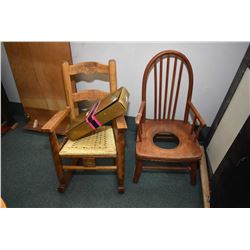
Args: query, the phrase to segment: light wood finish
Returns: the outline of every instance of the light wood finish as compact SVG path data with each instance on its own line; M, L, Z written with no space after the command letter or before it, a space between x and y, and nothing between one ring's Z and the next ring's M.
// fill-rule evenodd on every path
M96 62L82 62L84 63L73 64L75 65L70 65L69 69L69 73L70 75L83 74L92 74L97 73L108 74L109 72L109 67L108 65L104 65Z
M202 157L200 162L200 166L201 184L202 188L203 202L204 208L210 208L210 187L208 173L207 165L206 161L206 157L205 153L204 148L205 147L201 146L202 153Z
M193 83L193 73L191 65L186 56L176 51L170 50L159 53L150 60L144 72L142 84L142 102L137 116L135 120L137 127L136 156L136 165L133 179L136 184L139 180L142 170L176 170L181 171L185 170L190 172L190 181L193 186L196 182L196 171L199 164L202 154L197 138L201 129L206 124L194 106L191 102ZM183 120L176 120L175 118L181 86L183 82L182 76L184 68L188 74L188 86L185 107L183 116ZM154 92L154 119L146 119L146 93L149 75L151 74L151 70L154 78L153 86ZM158 139L169 141L173 139L173 135L178 138L178 145L174 148L170 149L160 148L155 144L154 139L157 135ZM187 167L169 166L143 166L143 161L187 163ZM190 113L194 114L193 124L188 123L188 117ZM166 66L165 81L163 78L163 69L164 61ZM165 88L163 94L163 82L165 82ZM171 61L173 65L172 70L170 70ZM197 122L200 125L197 127Z
M86 170L84 171L93 170L101 170L106 171L104 170L111 171L115 171L117 170L117 166L93 166L95 167L86 166L70 165L66 166L63 166L63 169L66 170Z
M1 197L0 200L0 206L1 204L0 208L7 208L7 207L5 203L2 199Z
M49 119L55 115L58 111L53 111L41 109L33 108L26 108L26 114L28 114L33 120L37 119L39 121L37 127L35 128L33 128L33 123L29 122L26 124L24 128L28 130L31 130L39 132L44 132L42 129L43 125L45 125ZM61 135L65 135L65 133L69 125L69 117L66 117L55 130L56 134Z
M46 132L51 132L55 131L55 130L58 126L66 117L69 113L71 108L67 107L65 109L56 113L43 127L43 131Z
M108 93L103 91L94 89L90 90L83 90L77 93L75 83L72 77L78 74L93 74L97 73L106 75L109 80L110 89L110 93L117 90L116 65L115 60L110 60L108 65L104 65L96 62L85 62L72 65L65 61L62 65L63 77L67 103L68 107L65 109L59 112L53 117L43 126L43 130L50 133L50 141L55 165L55 169L58 177L59 185L58 191L63 192L68 184L74 170L108 170L115 171L117 175L118 192L123 193L125 189L124 186L124 176L125 168L124 164L125 160L125 133L127 126L124 116L120 116L112 121L112 128L108 131L112 133L107 135L105 141L106 148L101 147L101 143L92 144L95 140L90 139L100 136L100 133L105 133L109 130L104 131L105 127L100 127L95 134L86 137L73 142L66 139L60 145L57 139L55 132L57 128L69 114L71 121L74 121L79 113L77 106L77 102L85 100L98 100L104 98ZM95 166L95 158L110 158L115 161L115 165L109 166ZM64 158L69 158L78 164L64 165L62 159ZM112 146L108 145L112 142Z
M57 111L63 109L66 105L65 94L61 70L61 63L66 60L71 62L71 50L68 42L5 42L4 44L16 84L17 88L25 113L29 116L30 120L25 128L40 131L45 121L43 117L50 115L52 111ZM32 128L32 125L37 118L39 124L36 128ZM31 110L38 109L35 111L36 117L33 116L33 112L29 113L30 108ZM47 114L43 115L47 110Z
M98 96L102 99L106 97L109 93L105 92L106 91L96 90L85 90L87 91L76 92L78 93L73 93L72 96L74 102L78 102L82 100L96 100L96 96Z

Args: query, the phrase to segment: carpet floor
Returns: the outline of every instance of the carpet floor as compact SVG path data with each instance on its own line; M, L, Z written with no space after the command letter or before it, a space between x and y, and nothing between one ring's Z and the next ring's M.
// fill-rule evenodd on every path
M143 172L138 184L134 184L132 180L135 163L135 132L133 128L128 130L126 134L126 147L125 194L117 194L116 175L110 172L85 172L74 175L65 193L61 194L56 189L58 185L53 163L48 136L49 135L23 130L24 123L21 121L16 129L9 132L2 137L1 146L2 155L1 166L1 195L8 207L25 208L38 208L49 207L53 208L66 207L82 208L85 207L91 208L98 207L124 207L149 208L162 207L169 208L202 207L202 196L199 171L197 177L197 182L196 186L190 186L189 173L149 172Z

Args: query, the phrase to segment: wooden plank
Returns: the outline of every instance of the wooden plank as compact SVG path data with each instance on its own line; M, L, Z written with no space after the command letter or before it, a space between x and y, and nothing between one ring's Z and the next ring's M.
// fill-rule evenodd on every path
M32 57L30 49L28 43L24 42L5 42L4 44L8 58L12 71L20 98L25 110L25 107L45 109L49 109L41 87L38 82L35 70L32 61Z
M55 112L49 112L52 111L56 111L65 108L66 102L62 76L61 67L62 62L66 60L72 63L70 47L68 42L5 42L4 44L17 87L18 92L25 111L29 116L30 120L24 128L41 132L41 128L45 123ZM38 125L36 128L32 128L34 119L38 119Z
M142 169L145 170L161 170L165 171L165 170L167 171L169 170L174 171L172 170L179 171L190 171L191 169L191 167L189 166L143 166Z
M54 115L58 112L57 111L53 111L41 109L26 108L26 113L30 120L28 121L24 127L24 129L34 131L40 132L44 132L42 129L43 125ZM70 122L68 117L66 117L64 121L60 124L56 130L56 134L63 135L65 135L65 133L68 127L69 123ZM38 121L38 124L36 128L33 128L33 124L35 119L39 120Z
M87 166L67 165L69 166L65 165L63 167L64 170L117 170L117 166L94 166L96 167Z
M205 153L204 148L205 147L201 146L202 153L202 157L200 161L200 168L201 182L202 190L203 200L204 208L210 208L210 187L209 182L208 171L207 166Z
M70 75L75 75L81 73L86 74L90 74L99 73L108 74L109 72L109 67L106 65L100 64L96 62L85 62L76 64L70 66L70 70L69 71Z
M77 92L72 94L72 97L74 102L78 102L84 100L97 100L102 99L108 95L108 93L107 92L95 89L91 90L85 90Z
M115 120L114 118L115 129L116 128L119 130L127 130L128 126L127 128L127 124L124 116L123 115L119 117L118 116Z
M42 128L43 131L48 132L53 132L56 128L64 119L69 113L70 112L70 108L68 106L67 108L63 110L56 113Z
M36 84L40 86L42 92L47 104L49 110L60 110L66 107L66 99L63 82L61 66L64 60L71 61L71 59L69 43L65 42L29 42L28 44L31 54L32 65L33 65L36 74L37 82Z

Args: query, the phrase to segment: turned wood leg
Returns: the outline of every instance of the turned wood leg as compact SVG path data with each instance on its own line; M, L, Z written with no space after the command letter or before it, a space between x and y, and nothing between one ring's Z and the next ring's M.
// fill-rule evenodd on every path
M134 173L133 181L134 183L138 183L142 170L142 166L143 162L144 161L136 159L136 167Z
M57 176L59 182L59 186L57 190L62 193L64 192L66 187L70 180L72 175L72 171L65 172L63 169L63 166L61 157L59 155L60 148L57 139L56 135L54 132L49 135L49 136L51 147L54 163L55 168Z
M117 173L118 191L120 193L124 193L125 189L124 185L125 167L125 143L124 134L123 132L119 132L118 134L117 151L117 158L116 162L117 166Z
M196 183L196 174L197 166L197 162L192 162L191 164L190 179L192 185L195 185Z

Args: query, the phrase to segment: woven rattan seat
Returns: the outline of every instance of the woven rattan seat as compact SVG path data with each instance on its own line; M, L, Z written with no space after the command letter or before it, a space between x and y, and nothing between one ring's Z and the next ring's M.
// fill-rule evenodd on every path
M91 155L95 156L97 155L99 156L112 155L116 156L116 148L114 135L112 127L108 126L104 126L106 127L102 127L98 128L97 132L89 136L76 140L77 141L68 140L59 153L60 156L82 156L86 155L90 156Z

